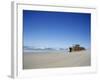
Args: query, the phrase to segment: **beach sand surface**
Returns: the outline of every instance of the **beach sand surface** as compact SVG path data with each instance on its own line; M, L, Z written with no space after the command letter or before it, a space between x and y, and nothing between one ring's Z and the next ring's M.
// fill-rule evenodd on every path
M45 53L40 54L42 53L34 54L35 53L31 54L33 53L28 53L28 52L23 54L23 69L31 69L46 68L53 68L68 67L77 67L90 66L91 64L91 55L89 50L85 50L85 51L72 52L68 53L64 54L66 53L47 53L43 54Z

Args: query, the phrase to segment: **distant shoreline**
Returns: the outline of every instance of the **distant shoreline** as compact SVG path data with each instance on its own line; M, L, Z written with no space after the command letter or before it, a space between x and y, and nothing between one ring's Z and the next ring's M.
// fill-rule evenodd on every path
M40 54L43 53L41 54L45 53L43 54L52 53L68 53L68 50L26 50L28 51L23 51L24 54L31 54L29 53L34 54L38 54L36 53Z

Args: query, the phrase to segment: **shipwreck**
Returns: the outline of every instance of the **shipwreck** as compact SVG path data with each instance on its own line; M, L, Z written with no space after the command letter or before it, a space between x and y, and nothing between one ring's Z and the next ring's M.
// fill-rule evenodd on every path
M79 51L86 50L85 48L80 46L79 44L76 44L71 47L69 47L69 52Z

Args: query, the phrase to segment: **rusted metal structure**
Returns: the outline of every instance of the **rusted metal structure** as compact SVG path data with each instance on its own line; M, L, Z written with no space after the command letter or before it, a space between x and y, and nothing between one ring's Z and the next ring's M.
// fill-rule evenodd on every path
M69 48L69 52L78 51L86 50L85 49L85 48L80 46L79 44L75 44L74 46L70 47Z

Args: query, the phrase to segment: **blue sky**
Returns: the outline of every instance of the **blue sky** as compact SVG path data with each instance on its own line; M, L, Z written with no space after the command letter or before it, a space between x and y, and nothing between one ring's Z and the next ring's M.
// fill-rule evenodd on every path
M90 46L90 33L91 15L88 13L78 13L62 12L57 12L41 11L35 11L27 10L23 10L23 34L24 46L27 46L39 48L49 48L47 47L54 48L66 48L74 44L79 44L87 48L91 47Z

